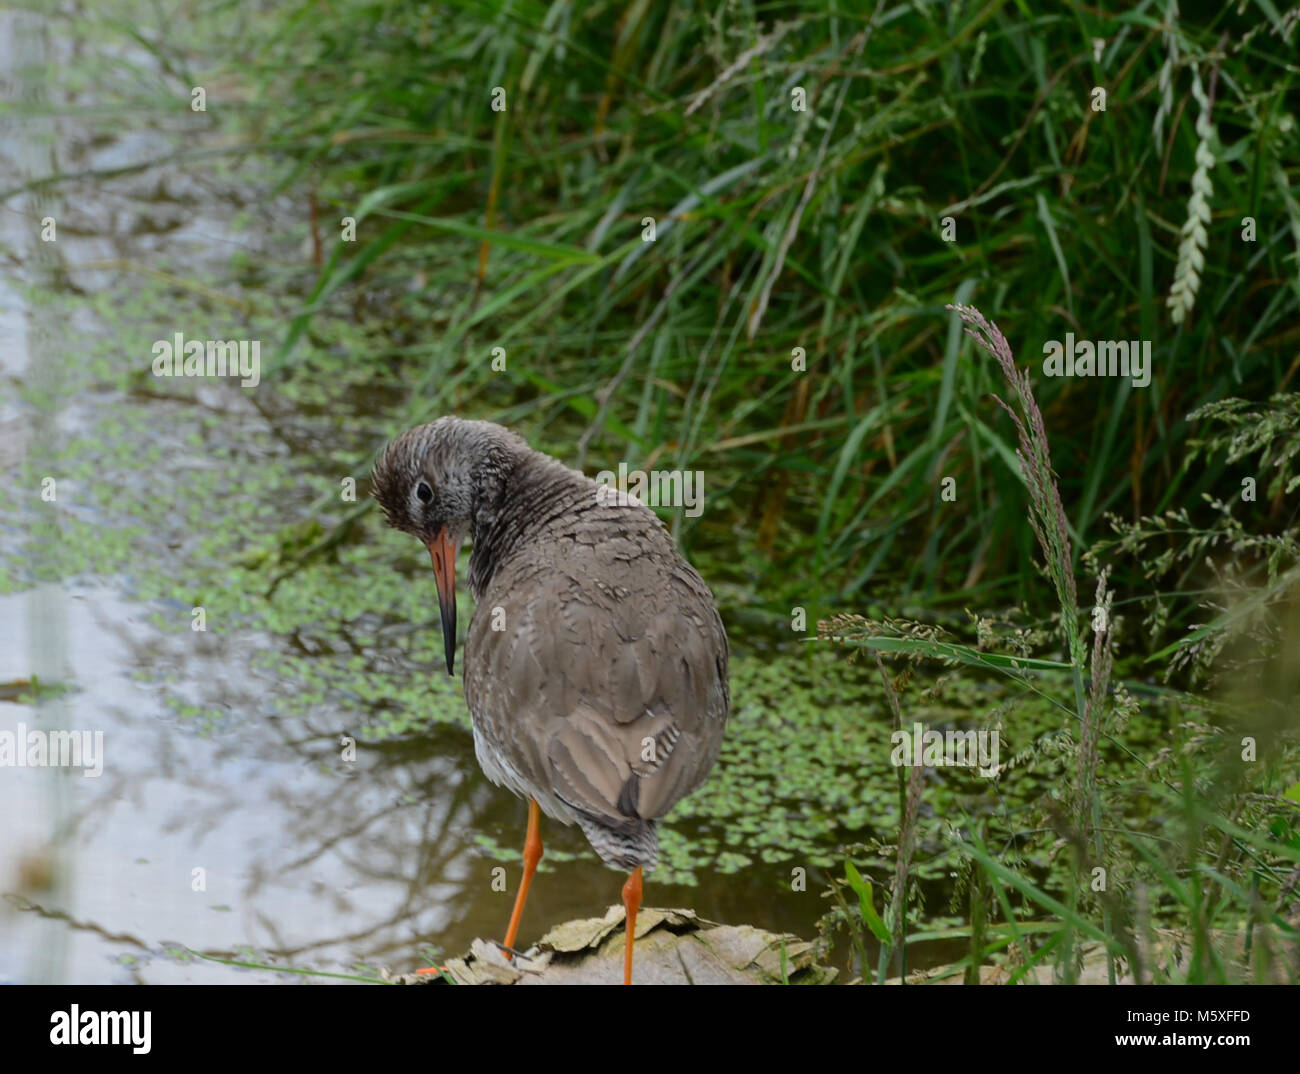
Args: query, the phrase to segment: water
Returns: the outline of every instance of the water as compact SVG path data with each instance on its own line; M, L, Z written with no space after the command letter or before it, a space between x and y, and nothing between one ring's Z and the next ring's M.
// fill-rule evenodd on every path
M53 768L0 767L0 981L177 983L283 981L275 971L227 966L189 953L335 972L407 971L425 963L424 954L458 955L474 937L503 934L520 866L509 862L510 891L493 891L492 870L500 863L479 844L522 845L527 806L485 782L463 725L357 744L354 762L341 759L343 737L360 727L357 700L338 693L305 713L287 714L276 702L295 688L258 664L267 651L307 653L324 663L349 655L315 643L310 630L290 635L222 622L204 633L160 628L159 619L188 620L192 595L141 596L145 576L184 572L196 532L223 525L222 501L196 519L175 507L192 484L235 461L321 456L357 444L370 398L358 392L346 425L306 404L296 411L268 392L254 397L226 384L201 385L190 402L158 397L148 381L68 380L68 349L107 330L86 304L69 319L39 296L126 293L160 264L222 264L237 249L256 259L266 248L257 228L237 233L229 224L236 213L265 214L267 235L296 206L259 188L252 164L243 186L180 162L11 196L0 214L0 240L7 259L0 286L0 478L26 482L47 470L59 480L56 505L42 505L30 485L18 490L0 527L0 555L25 571L54 555L41 527L54 510L63 534L92 532L84 551L123 532L112 499L95 501L95 479L111 472L115 496L143 503L144 530L130 534L126 569L82 569L0 596L0 727L102 731L105 769L97 778ZM93 89L68 88L46 71L74 70L88 47L29 14L0 13L0 79L6 101L28 110L4 116L4 187L36 175L115 169L172 152L189 117L182 111L131 122L74 108L97 100ZM810 935L825 905L814 877L803 894L765 878L703 874L698 888L647 883L648 904L691 906L706 918ZM526 943L560 920L600 914L617 900L623 877L592 860L558 860L586 849L579 831L546 824L542 836L552 855L532 889L520 939ZM152 416L147 430L123 427L117 452L158 452L157 465L78 474L60 469L54 454L86 430L143 404ZM165 304L141 311L142 331L106 341L147 369L149 340L182 324ZM355 653L405 676L432 673L386 651L403 626L378 623L355 639ZM38 706L15 701L32 676L70 689ZM41 242L38 222L48 214L57 220L58 242ZM153 58L115 43L122 56L147 68ZM425 572L410 579L433 595L432 578ZM215 432L195 420L204 414L221 418ZM50 405L31 405L36 390L50 393ZM187 719L187 705L217 718ZM71 107L57 120L32 115Z

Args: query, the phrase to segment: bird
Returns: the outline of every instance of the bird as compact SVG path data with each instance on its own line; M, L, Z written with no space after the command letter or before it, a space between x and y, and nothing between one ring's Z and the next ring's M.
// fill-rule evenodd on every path
M466 576L475 607L466 635L462 672L477 761L488 780L529 801L522 876L502 947L510 959L530 886L542 853L540 815L580 828L603 863L628 875L621 892L625 910L624 984L632 984L635 925L645 878L658 861L658 824L675 804L702 784L719 757L730 708L728 639L713 593L681 554L660 518L647 506L531 447L519 434L492 422L445 416L396 436L377 457L370 487L390 526L417 537L429 551L437 590L447 673L453 676L456 645L456 561L466 536L473 542Z

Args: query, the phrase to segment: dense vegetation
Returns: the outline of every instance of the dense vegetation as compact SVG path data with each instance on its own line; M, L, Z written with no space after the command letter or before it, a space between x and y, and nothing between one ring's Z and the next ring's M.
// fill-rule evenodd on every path
M947 843L963 850L972 947L980 956L990 912L1023 966L1050 955L1073 975L1078 941L1094 938L1141 976L1233 977L1209 939L1211 929L1244 930L1249 954L1297 935L1281 916L1294 893L1298 838L1295 779L1296 625L1295 403L1300 216L1293 96L1295 20L1260 2L1189 21L1172 2L1107 14L1074 3L1048 12L997 2L981 5L407 5L344 3L285 24L256 54L274 110L256 118L267 141L288 144L285 180L310 190L323 218L356 217L358 242L321 241L329 252L287 337L287 356L342 294L362 289L401 327L391 348L355 358L418 380L409 419L455 409L518 423L571 458L703 470L709 486L708 522L675 517L681 535L731 584L732 616L782 630L793 607L850 613L825 629L844 641L991 667L991 622L1009 615L1021 658L1033 643L1072 672L1022 664L1009 672L1062 704L1061 785L1026 812L953 820ZM1233 697L1183 696L1175 710L1196 713L1155 758L1124 749L1098 772L1098 740L1121 741L1156 652L1155 668L1178 687L1235 682ZM1039 376L1045 343L1075 338L1151 342L1150 379ZM972 303L1003 330L1030 376L1016 385L964 340L952 303ZM1195 953L1178 969L1143 951L1151 918L1180 925ZM901 941L908 848L891 883L892 930L877 920L881 973ZM909 848L923 796L916 769L900 789L898 846ZM1027 904L1058 923L1036 948L1015 927ZM1246 633L1265 675L1228 661ZM1027 424L1014 431L989 395L1007 392ZM936 651L939 623L980 646ZM850 869L865 922L874 918L869 887ZM1100 572L1096 619L1077 598ZM1260 740L1258 757L1230 741L1226 729ZM929 627L883 620L882 609L928 620ZM1135 681L1111 684L1112 661Z
M1186 466L1191 412L1231 394L1262 402L1294 376L1298 282L1291 51L1263 7L1196 26L1159 3L1106 19L1080 7L1028 17L1011 4L869 7L838 13L795 6L342 4L301 4L251 56L266 80L253 105L266 141L289 146L284 182L303 185L318 206L325 261L288 343L351 282L384 299L371 307L398 324L390 350L352 356L379 368L419 347L402 375L421 374L414 411L489 410L568 445L612 388L589 454L706 471L712 518L746 555L728 557L770 604L861 602L883 578L935 606L1023 598L1037 588L1020 480L1007 462L1008 431L988 397L999 383L988 363L972 362L945 303L970 300L999 323L1023 361L1038 362L1046 339L1151 340L1153 382L1137 390L1125 379L1036 378L1078 553L1107 532L1106 511L1131 519L1175 507L1202 513L1201 497L1237 482L1222 455ZM1209 209L1206 227L1183 249L1190 201ZM936 496L940 476L957 478L959 511ZM1179 317L1168 296L1190 275L1187 316ZM356 243L337 242L337 219L358 220ZM1210 161L1204 194L1195 194L1200 154ZM1137 577L1132 561L1115 564L1117 584ZM494 346L507 350L506 372L491 367ZM791 369L794 348L806 352L807 373ZM1242 241L1243 216L1256 221L1254 242ZM1106 90L1105 111L1093 111L1094 86ZM1276 495L1266 498L1271 522L1284 512ZM1185 627L1190 610L1179 607L1167 626ZM945 216L955 221L955 241L941 238Z
M970 950L959 970L1001 958L1016 979L1043 963L1074 980L1093 941L1109 968L1148 980L1294 979L1300 844L1300 588L1300 394L1300 138L1294 110L1298 21L1263 0L1190 17L1172 0L1107 12L1079 3L720 4L304 1L261 12L214 4L212 36L239 91L211 116L272 166L258 181L290 200L310 254L263 295L283 328L269 376L305 396L314 380L332 376L371 394L377 432L449 412L498 419L588 472L618 466L703 471L708 503L702 517L663 512L720 595L730 629L743 646L791 646L815 634L871 667L876 683L849 721L945 723L937 666L959 666L958 682L1003 680L995 707L976 714L1016 746L997 781L955 789L918 768L889 771L885 744L853 762L865 789L832 796L844 813L878 802L892 830L837 857L827 935L846 934L867 977L897 972L917 938L955 938ZM1151 378L1044 375L1044 345L1066 339L1149 341ZM354 540L358 503L264 568L269 583ZM789 750L812 750L819 718L791 716ZM1005 688L1058 721L1021 726ZM379 434L345 459L360 478ZM242 283L265 290L267 269L247 264ZM752 728L739 734L755 749L783 747ZM947 874L940 906L919 878ZM766 862L783 860L770 839L756 839ZM770 831L803 830L783 812ZM169 65L178 93L194 80Z

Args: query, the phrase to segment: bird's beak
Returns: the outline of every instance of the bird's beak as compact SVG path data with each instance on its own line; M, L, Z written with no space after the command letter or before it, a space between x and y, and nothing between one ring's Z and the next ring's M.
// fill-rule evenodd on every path
M458 549L444 526L428 546L434 571L439 601L447 670L449 675L454 675L454 661L456 641L456 613L455 568Z

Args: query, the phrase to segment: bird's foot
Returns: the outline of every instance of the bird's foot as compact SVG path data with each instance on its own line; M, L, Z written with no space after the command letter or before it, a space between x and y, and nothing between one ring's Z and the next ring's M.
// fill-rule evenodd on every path
M521 951L500 941L490 940L486 941L499 949L507 961L511 961L517 956L521 958L527 958L526 952Z

